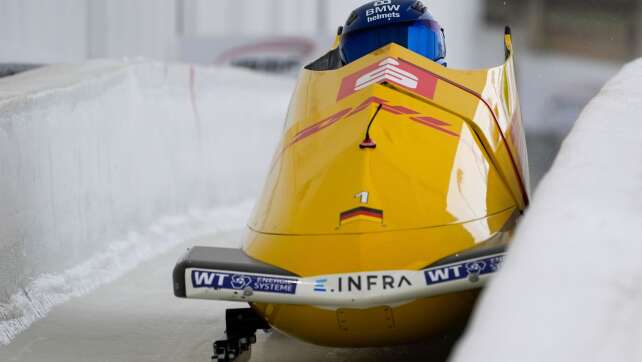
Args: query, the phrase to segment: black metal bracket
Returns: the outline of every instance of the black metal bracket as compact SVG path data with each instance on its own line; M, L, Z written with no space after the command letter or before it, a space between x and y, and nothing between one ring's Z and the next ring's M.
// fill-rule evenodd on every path
M245 308L243 309L230 309L226 310L226 339L215 341L213 345L214 353L212 357L212 361L219 362L234 362L245 354L249 355L251 352L251 345L256 343L256 330L269 330L271 327L266 321L251 308Z

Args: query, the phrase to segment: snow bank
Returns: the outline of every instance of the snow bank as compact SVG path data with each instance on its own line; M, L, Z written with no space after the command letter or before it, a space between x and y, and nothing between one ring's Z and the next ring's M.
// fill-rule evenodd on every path
M291 81L225 68L204 68L139 61L117 63L99 61L80 65L64 65L48 67L0 80L0 345L5 344L54 305L115 278L140 262L192 236L242 226L249 211L248 203L258 192L280 134L292 86Z
M455 354L453 361L460 362L476 361L481 357L497 362L532 361L642 361L642 266L642 105L642 60L638 60L623 69L584 110L562 149L550 173L545 177L523 222L518 229L512 249L503 270L492 282L484 294L469 331Z

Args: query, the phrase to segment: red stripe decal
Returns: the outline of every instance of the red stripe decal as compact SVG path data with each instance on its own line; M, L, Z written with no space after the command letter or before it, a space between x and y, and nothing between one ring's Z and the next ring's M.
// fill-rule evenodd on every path
M289 145L292 145L320 131L336 123L342 119L345 115L351 111L351 108L348 108L341 111L301 131L297 134Z
M399 106L389 106L389 108L400 114L411 115L419 114L419 112L413 110L405 107L403 106L397 105Z
M455 137L459 137L459 134L458 134L447 129L441 127L441 124L448 125L447 123L433 119L429 117L412 117L411 120L434 129Z
M441 121L431 117L417 117L413 119L420 122L425 122L430 123L437 126L450 126L450 124L443 121Z
M376 97L370 97L363 102L352 111L348 116L349 117L361 112L368 108L371 104L379 104L383 105L389 101Z

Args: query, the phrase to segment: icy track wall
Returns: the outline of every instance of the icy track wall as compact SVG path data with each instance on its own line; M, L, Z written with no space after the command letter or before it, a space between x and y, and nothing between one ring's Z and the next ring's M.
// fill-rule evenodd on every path
M552 169L542 182L533 203L517 233L504 268L485 292L466 337L459 347L453 362L477 362L481 356L496 362L561 361L642 361L642 214L642 59L626 66L584 110L563 147Z
M0 347L55 305L114 279L140 262L190 237L243 225L251 208L251 200L257 195L279 138L293 83L289 81L231 69L202 68L139 61L131 63L96 62L75 66L51 66L0 81Z

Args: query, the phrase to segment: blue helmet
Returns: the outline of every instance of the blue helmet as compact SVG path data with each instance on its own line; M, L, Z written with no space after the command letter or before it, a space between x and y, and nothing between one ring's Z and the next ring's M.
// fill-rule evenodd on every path
M362 6L352 12L343 29L340 46L341 57L346 64L350 63L390 43L396 43L441 64L445 64L446 49L444 31L421 1L411 0L377 0Z

